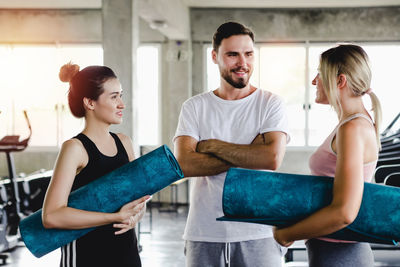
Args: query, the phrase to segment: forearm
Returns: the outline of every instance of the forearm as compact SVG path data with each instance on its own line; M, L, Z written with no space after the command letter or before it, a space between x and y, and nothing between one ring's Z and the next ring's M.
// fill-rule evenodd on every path
M339 210L331 206L328 206L320 210L303 220L289 227L278 230L279 234L283 240L289 241L293 241L314 238L324 236L335 232L345 227L351 223L346 220Z
M220 159L230 163L231 165L251 169L268 169L273 170L277 169L282 161L284 152L282 149L277 149L275 143L267 144L252 144L246 145L230 143L215 139L205 140L206 141L199 142L198 148L200 152L207 153L214 155Z
M178 156L177 158L185 177L189 177L206 176L215 175L219 174L228 170L232 165L227 162L216 157L208 154L195 152L189 152L182 156Z
M81 229L94 227L109 224L118 221L118 215L115 213L108 213L88 211L73 208L69 207L62 207L58 209L49 213L43 212L43 224L45 228L70 229Z

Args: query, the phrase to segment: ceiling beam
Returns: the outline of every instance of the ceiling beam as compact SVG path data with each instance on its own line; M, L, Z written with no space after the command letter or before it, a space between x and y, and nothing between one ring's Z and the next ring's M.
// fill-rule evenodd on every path
M139 3L140 17L149 23L150 27L159 31L169 39L172 40L188 40L190 36L190 23L189 8L180 0L140 0Z

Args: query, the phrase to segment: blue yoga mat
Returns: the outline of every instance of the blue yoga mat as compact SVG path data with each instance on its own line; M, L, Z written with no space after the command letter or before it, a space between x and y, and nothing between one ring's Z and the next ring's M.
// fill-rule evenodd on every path
M288 226L306 217L325 206L329 205L332 200L333 179L329 177L272 172L232 168L227 172L223 193L223 211L225 216L217 219L223 221L232 221L258 223L283 227ZM396 244L400 239L400 188L369 183L365 183L362 203L357 217L352 224L326 237L343 240L388 244Z
M70 194L68 202L68 206L89 211L112 212L119 210L121 206L131 201L147 195L152 195L172 183L183 178L183 173L178 163L169 148L165 145L105 175L91 183L78 189ZM71 242L84 235L95 228L74 230L52 229L44 229L41 218L42 210L39 210L20 222L20 230L22 238L28 248L36 257L40 257L58 248Z

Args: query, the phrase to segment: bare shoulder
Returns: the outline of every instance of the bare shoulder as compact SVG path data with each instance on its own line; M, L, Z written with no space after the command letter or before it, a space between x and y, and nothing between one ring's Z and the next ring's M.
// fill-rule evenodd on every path
M369 162L377 159L378 147L377 145L375 129L373 125L367 120L363 118L356 118L342 125L338 130L338 135L341 144L349 149L353 149L357 146L361 147L364 152L364 162Z
M354 137L354 138L367 137L372 133L374 135L375 131L373 126L370 122L363 118L359 117L349 121L343 124L339 129L339 133L341 133L345 135L350 135Z
M126 135L122 133L117 133L117 135L121 141L122 142L127 142L132 143L131 138Z
M122 133L117 133L117 135L121 141L127 153L128 153L129 159L131 161L135 159L134 153L133 146L131 138L126 135Z
M62 145L60 153L60 157L63 156L74 158L78 164L78 166L86 165L88 161L88 156L86 150L81 142L77 139L75 138L71 138L73 139L66 140Z
M67 140L62 144L61 151L64 151L70 153L78 153L84 151L85 151L85 149L83 145L78 139L74 138Z

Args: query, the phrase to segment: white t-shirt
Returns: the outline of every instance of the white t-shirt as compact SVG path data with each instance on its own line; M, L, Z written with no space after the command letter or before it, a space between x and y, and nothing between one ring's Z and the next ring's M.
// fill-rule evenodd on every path
M225 100L217 96L212 92L204 93L190 98L183 104L174 140L179 136L190 136L198 141L212 139L216 139L237 144L250 144L258 134L274 131L278 131L286 133L289 142L288 124L283 101L277 96L267 91L258 89L250 95L240 100ZM249 223L216 221L216 218L223 216L222 203L222 195L226 172L217 175L192 178L192 186L189 212L183 238L187 240L209 242L237 242L272 237L272 227L265 225Z

